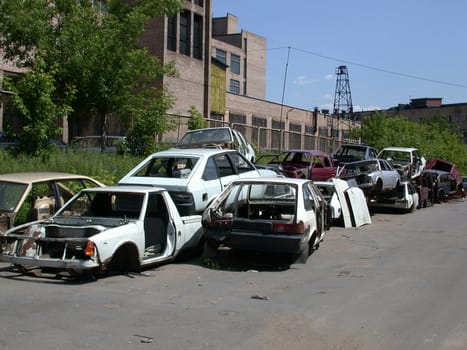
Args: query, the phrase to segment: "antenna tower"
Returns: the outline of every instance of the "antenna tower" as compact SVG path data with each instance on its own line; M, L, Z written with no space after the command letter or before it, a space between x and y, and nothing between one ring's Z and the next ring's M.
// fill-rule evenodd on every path
M336 87L334 101L334 109L333 114L338 118L351 119L353 114L353 110L351 94L348 71L347 66L343 65L336 68Z

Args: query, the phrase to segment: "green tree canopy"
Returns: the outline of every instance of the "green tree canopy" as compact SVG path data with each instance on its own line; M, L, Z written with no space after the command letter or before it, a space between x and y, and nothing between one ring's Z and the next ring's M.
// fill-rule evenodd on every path
M207 120L205 119L201 113L197 110L195 106L190 106L189 110L188 110L190 117L188 123L188 129L190 130L194 130L198 129L207 128L208 124Z
M394 146L419 148L426 158L429 160L435 157L439 157L454 163L460 168L462 173L467 173L467 147L462 141L457 127L446 118L442 116L438 116L427 119L421 122L408 121L402 116L388 117L385 112L376 112L363 120L361 128L353 129L349 136L355 138L361 138L362 141L380 150L386 147Z
M97 114L101 119L103 135L105 136L107 117L115 113L130 115L134 119L147 117L154 110L153 101L168 94L153 87L163 76L176 74L173 65L163 65L143 47L138 43L149 20L158 16L175 13L181 9L183 0L109 0L105 1L87 0L72 1L66 0L0 0L0 45L4 52L5 58L10 59L18 65L29 69L29 74L33 74L37 67L34 63L39 59L44 62L43 69L45 73L53 69L53 74L48 74L54 87L52 101L61 105L67 103L74 119Z

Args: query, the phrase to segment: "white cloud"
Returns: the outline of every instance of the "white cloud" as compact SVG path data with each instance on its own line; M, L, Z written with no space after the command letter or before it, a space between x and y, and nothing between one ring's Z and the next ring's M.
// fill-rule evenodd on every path
M328 74L325 76L325 80L334 80L335 76L334 74Z
M366 111L373 111L381 109L377 106L365 106L355 105L354 104L353 109L355 112Z
M315 83L319 81L318 79L310 78L303 75L297 77L293 80L293 84L302 86Z

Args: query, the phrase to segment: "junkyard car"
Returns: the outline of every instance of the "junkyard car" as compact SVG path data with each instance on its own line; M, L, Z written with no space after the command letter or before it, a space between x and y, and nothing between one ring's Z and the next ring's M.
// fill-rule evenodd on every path
M329 222L327 203L310 181L305 179L274 178L264 179L242 179L232 182L215 200L204 212L202 224L205 231L205 247L204 254L209 256L216 253L219 245L244 250L286 253L298 255L300 262L305 262L312 250L316 248L324 238Z
M237 151L211 148L172 149L155 153L145 159L120 180L118 184L143 185L148 185L166 188L169 192L182 215L201 214L210 202L233 180L244 177L277 176L274 171L263 169L258 169Z
M419 207L420 205L419 200L419 196L416 185L408 181L403 181L396 189L394 192L382 194L378 196L372 198L369 202L369 207L384 208L390 208L410 212Z
M400 175L385 159L371 159L368 160L353 162L345 164L338 175L340 178L348 181L354 179L359 187L364 191L367 196L386 191L393 191L400 183Z
M376 149L367 145L363 144L342 144L332 155L332 160L335 167L338 167L351 162L362 160L377 158L377 153Z
M280 169L284 172L287 177L310 179L314 181L325 181L335 176L336 172L331 159L328 154L325 153L318 150L300 150L289 150L280 154L274 159L270 160L267 165L270 166L280 166Z
M191 130L185 133L185 134L175 146L179 148L191 148L200 147L217 146L221 148L234 149L238 150L243 156L253 163L255 162L256 158L255 151L251 145L240 131L229 127L215 127L211 128Z
M13 228L0 237L0 260L11 263L24 269L43 268L54 271L66 271L74 275L84 273L100 274L110 270L122 272L139 271L143 266L167 261L176 257L182 249L198 246L202 235L201 224L201 216L180 217L176 208L167 191L162 188L129 186L110 186L82 190L51 218L26 224Z
M388 161L401 174L401 178L408 180L412 179L420 175L421 171L425 168L426 164L426 159L422 155L420 151L416 148L406 147L386 147L378 154L378 158L384 159Z
M24 172L22 173L12 173L0 175L0 232L4 232L11 227L31 221L48 218L61 208L65 202L82 189L90 187L103 186L102 183L87 176L66 173L48 172Z
M459 188L459 184L457 180L454 175L449 172L439 170L431 169L426 169L421 173L425 176L431 176L433 180L434 201L437 202L443 201L452 196L456 194Z

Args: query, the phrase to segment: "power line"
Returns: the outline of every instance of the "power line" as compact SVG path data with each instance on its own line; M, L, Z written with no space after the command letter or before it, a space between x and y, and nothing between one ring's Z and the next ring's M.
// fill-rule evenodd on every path
M467 89L467 85L457 83L453 83L434 79L428 78L423 77L410 74L393 71L364 64L334 57L307 50L297 48L293 47L278 47L274 48L268 48L267 51L273 50L290 49L325 59L343 63L350 65L358 66L363 68L376 71L407 78L429 82L439 84L450 86L463 88Z

